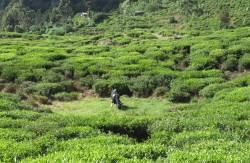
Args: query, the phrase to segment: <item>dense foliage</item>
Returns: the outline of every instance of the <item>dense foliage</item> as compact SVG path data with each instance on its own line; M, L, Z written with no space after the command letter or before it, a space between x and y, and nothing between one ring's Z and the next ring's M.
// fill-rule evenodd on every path
M0 41L0 162L191 162L249 162L250 116L250 74L250 48L249 5L246 0L237 1L189 0L172 1L168 0L140 0L136 1L93 0L89 1L67 0L2 0L0 4L1 28ZM124 107L120 110L110 108L110 93L113 88L118 89ZM144 15L134 16L134 11L145 11ZM87 12L87 16L81 15L82 11ZM65 108L62 104L68 104Z
M249 16L249 7L248 0L234 1L236 0L225 0L217 2L210 0L206 1L202 0L181 0L177 1L167 0L138 0L134 1L130 0L92 0L90 1L84 0L14 0L2 0L0 4L0 21L2 31L19 32L17 33L27 32L43 34L47 34L59 27L64 28L63 30L67 32L78 31L79 27L94 26L107 19L109 15L121 16L118 22L114 22L106 21L107 24L111 25L115 23L116 28L123 28L124 26L130 26L131 20L127 21L126 17L134 15L134 11L146 11L142 19L140 19L143 27L160 26L178 26L178 24L185 24L183 28L207 29L211 29L215 30L227 28L243 27L250 25ZM86 12L87 16L80 15L82 12ZM158 13L156 18L154 13ZM62 36L65 33L61 32ZM135 24L139 25L138 22Z

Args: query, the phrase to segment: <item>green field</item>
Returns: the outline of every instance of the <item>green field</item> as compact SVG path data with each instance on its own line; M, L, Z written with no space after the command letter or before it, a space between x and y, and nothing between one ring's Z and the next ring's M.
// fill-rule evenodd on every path
M101 33L94 35L75 34L62 36L37 35L1 32L0 54L1 89L0 98L0 162L167 162L249 162L250 114L250 78L249 74L250 64L250 27L241 28L213 31L204 31L197 36L191 31L180 31L181 39L172 39L168 37L148 38L143 36L148 35L159 35L158 30L136 28L132 30L118 33ZM110 107L110 93L113 88L118 88L124 107L120 110ZM106 45L97 44L102 40L106 40L111 34L116 44Z

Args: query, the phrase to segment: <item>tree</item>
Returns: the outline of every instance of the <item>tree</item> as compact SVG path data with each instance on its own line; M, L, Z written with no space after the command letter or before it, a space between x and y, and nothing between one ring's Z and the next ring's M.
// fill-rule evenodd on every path
M5 9L5 7L9 4L11 0L1 0L0 5L0 10Z
M91 13L92 3L91 1L87 1L85 5L87 6L88 10L88 16L91 17Z
M198 1L196 0L179 0L178 2L177 0L177 5L180 6L181 10L181 11L186 18L186 20L187 22L190 18L191 17L195 14L198 14L196 13L201 11L200 10L198 5Z
M1 26L2 24L2 28L4 28L8 30L9 31L13 31L16 25L19 28L23 28L24 30L28 30L31 25L33 25L35 16L35 12L27 7L25 7L24 2L23 0L14 0L9 3L10 4L6 7L6 11L3 16Z
M59 13L61 17L61 21L64 23L64 27L65 33L66 35L66 26L68 22L68 21L73 15L74 9L73 5L70 0L60 0L58 8L57 8Z

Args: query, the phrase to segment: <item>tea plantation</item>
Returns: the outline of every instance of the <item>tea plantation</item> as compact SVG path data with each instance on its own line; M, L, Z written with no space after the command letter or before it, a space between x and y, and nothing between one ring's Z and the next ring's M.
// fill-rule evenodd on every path
M63 36L53 35L37 35L2 32L0 36L0 69L1 79L0 108L0 162L119 162L250 162L249 150L250 130L250 78L249 74L250 64L250 27L246 27L213 31L211 30L202 31L137 28L125 31L103 32L100 27L91 28L92 34L81 31ZM113 88L118 89L121 95L121 100L124 104L123 109L110 108L109 94Z

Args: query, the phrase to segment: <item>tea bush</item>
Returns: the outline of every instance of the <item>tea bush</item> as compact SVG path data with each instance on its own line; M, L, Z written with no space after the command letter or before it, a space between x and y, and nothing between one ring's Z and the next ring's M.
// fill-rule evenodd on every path
M99 95L103 97L107 97L111 94L108 93L110 93L109 86L109 82L105 80L100 80L96 82L92 87L94 92L99 94Z
M8 67L4 68L1 74L1 77L5 79L10 82L14 82L18 77L20 70L12 67Z
M152 77L147 75L143 75L138 77L133 79L133 77L131 80L129 84L129 88L132 93L136 96L141 97L145 97L149 96L153 93L154 87L152 79Z
M58 92L60 93L55 93L57 94L53 95L53 98L57 99L55 100L64 101L68 101L77 100L78 96L78 93L76 92L69 92L71 93L63 92Z
M244 54L239 60L238 65L240 71L249 70L250 68L250 54L248 53Z
M239 102L249 101L250 99L250 94L249 92L250 88L249 86L247 87L239 88L234 90L230 92L225 95L224 100L228 101Z
M33 86L35 92L39 95L44 95L42 96L50 97L54 94L58 93L59 92L63 92L65 89L63 85L59 83L39 83L35 85L34 84L34 88Z

